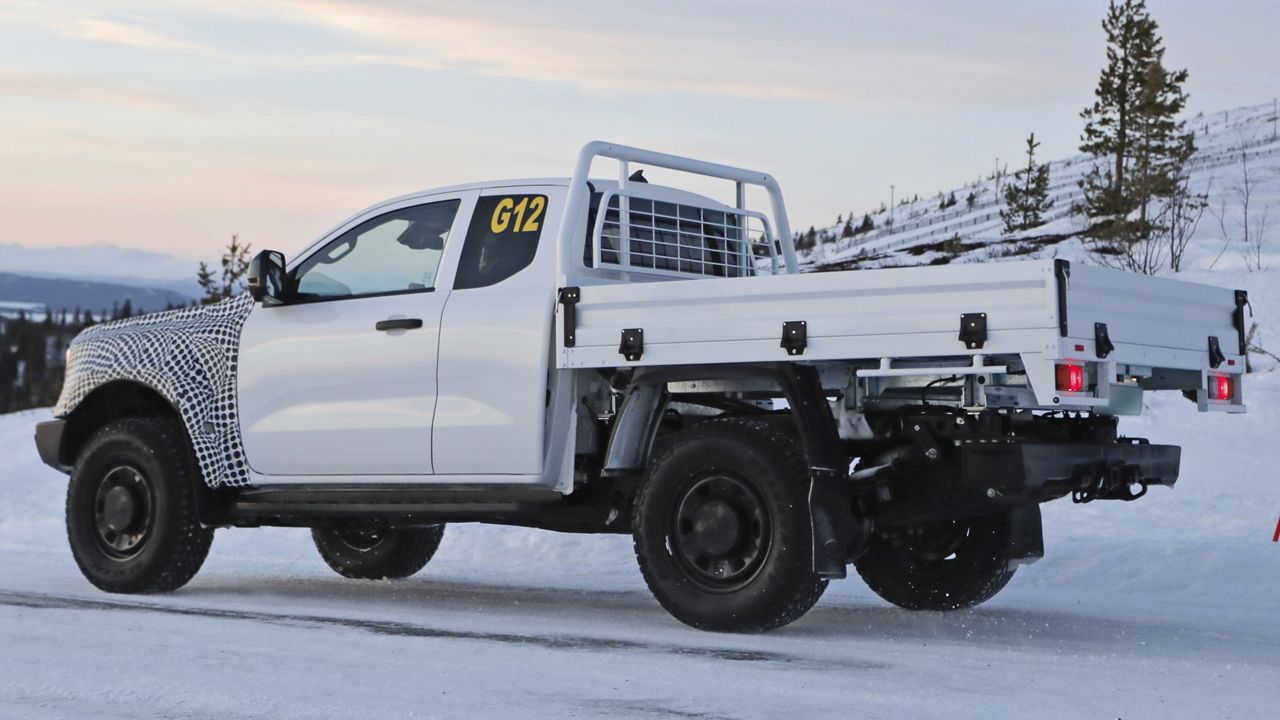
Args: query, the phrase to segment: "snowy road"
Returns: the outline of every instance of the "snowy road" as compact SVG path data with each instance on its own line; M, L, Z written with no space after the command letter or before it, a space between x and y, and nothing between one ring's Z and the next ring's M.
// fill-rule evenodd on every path
M1130 432L1188 446L1181 484L1134 503L1045 506L1047 558L1020 571L1002 595L978 610L949 614L900 612L875 599L856 578L835 583L812 613L781 631L762 636L717 636L684 628L665 614L644 588L625 537L589 537L481 526L450 526L438 556L424 572L408 581L364 583L337 578L319 561L305 531L274 529L220 531L203 572L185 589L169 596L111 596L96 591L81 578L66 547L61 517L65 480L39 464L30 442L31 426L44 411L0 418L0 718L505 717L736 718L856 717L861 718L1256 718L1274 716L1280 702L1280 547L1270 542L1280 504L1273 433L1280 405L1280 378L1269 374L1250 384L1255 409L1246 417L1203 416L1178 398L1155 400L1150 414L1127 423Z
M0 713L57 717L594 717L991 717L1034 714L1040 717L1264 717L1273 709L1280 672L1280 638L1271 627L1196 625L1091 617L1066 611L1002 609L922 616L864 603L825 603L793 628L764 637L724 637L693 632L673 624L644 593L532 589L464 583L353 584L336 579L219 579L166 598L116 598L85 592L66 594L0 591L0 616L6 649L0 659Z

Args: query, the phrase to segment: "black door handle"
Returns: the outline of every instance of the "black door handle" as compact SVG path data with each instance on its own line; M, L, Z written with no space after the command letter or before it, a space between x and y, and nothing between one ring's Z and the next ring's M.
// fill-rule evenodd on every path
M380 321L375 324L375 329L379 331L385 331L401 329L418 329L423 327L423 320L416 318L400 318Z

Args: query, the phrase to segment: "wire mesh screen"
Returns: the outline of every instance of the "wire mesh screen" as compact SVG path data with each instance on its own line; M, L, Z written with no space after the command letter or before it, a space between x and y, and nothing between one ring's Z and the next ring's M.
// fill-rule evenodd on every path
M610 194L599 234L599 261L602 266L624 267L656 274L692 275L720 277L737 277L776 273L778 251L769 228L759 215L743 211L724 210ZM623 232L620 206L623 202L628 206L627 245L623 246L620 241Z

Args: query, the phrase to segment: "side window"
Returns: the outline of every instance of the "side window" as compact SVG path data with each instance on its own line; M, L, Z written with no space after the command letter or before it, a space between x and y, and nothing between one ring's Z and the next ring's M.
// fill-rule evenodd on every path
M366 221L346 232L306 259L293 273L296 297L301 301L348 298L375 295L429 290L434 288L436 274L447 238L461 202L455 199L400 209Z
M491 286L510 277L529 265L535 256L547 209L547 197L543 195L505 195L480 197L471 220L460 259L454 289L467 289Z

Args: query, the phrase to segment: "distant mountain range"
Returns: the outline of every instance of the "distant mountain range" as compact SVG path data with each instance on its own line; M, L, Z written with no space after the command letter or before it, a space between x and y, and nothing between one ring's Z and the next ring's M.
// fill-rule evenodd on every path
M59 277L47 277L0 272L0 304L11 309L23 306L28 309L33 307L48 308L56 313L62 311L86 310L98 317L127 301L131 304L135 313L160 311L171 305L188 305L195 297L195 293L184 293L161 287L151 287Z
M15 315L20 309L25 310L50 308L56 312L81 308L99 317L127 300L136 312L161 310L170 305L186 305L202 294L195 280L197 261L157 252L104 245L65 247L34 247L11 243L0 243L0 314Z
M185 295L198 295L200 291L195 282L196 260L157 252L106 245L39 247L0 242L0 272L40 277L57 277L144 288L160 287ZM0 296L0 301L8 299Z

